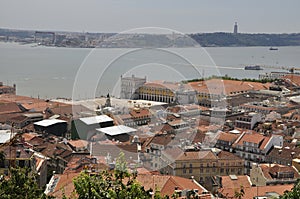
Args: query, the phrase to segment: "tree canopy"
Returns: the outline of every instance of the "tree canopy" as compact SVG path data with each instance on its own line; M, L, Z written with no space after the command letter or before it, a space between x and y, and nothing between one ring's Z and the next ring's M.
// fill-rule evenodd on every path
M99 173L93 174L86 172L82 172L78 177L73 180L75 188L75 192L79 199L99 198L104 199L111 199L115 198L122 199L150 199L152 196L152 190L145 190L136 180L136 175L133 173L129 173L124 156L124 154L121 154L116 163L115 170L113 171L103 171Z
M281 197L280 195L280 199L299 199L300 197L300 179L298 179L297 183L296 183L291 191L285 191L285 192Z
M0 195L2 199L42 199L50 198L52 197L47 197L43 192L43 190L39 188L34 177L29 171L29 169L25 168L10 168L10 176L8 179L4 178L3 177L0 181Z

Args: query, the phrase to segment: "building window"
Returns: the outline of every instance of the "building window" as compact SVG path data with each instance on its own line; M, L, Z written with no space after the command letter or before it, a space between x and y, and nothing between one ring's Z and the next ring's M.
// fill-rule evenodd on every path
M192 169L192 164L190 164L189 171L189 173L192 173L193 167Z
M203 177L200 177L200 182L203 182Z
M240 167L238 170L238 174L241 175L242 171L242 169Z
M221 174L225 173L224 172L224 168L221 168L220 171Z
M25 166L25 160L19 160L19 162L18 166L22 168Z
M186 171L186 165L184 163L183 168L183 172L185 175Z

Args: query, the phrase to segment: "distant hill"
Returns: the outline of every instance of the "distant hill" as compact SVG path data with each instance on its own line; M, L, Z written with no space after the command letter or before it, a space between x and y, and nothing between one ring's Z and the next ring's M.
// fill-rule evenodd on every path
M235 46L300 46L300 33L288 34L253 34L241 33L237 34L229 33L220 32L216 33L206 33L190 34L191 37L196 41L203 47L218 46L222 47Z
M145 47L158 48L181 47L194 47L199 45L203 47L222 47L245 46L267 46L271 47L284 46L300 46L300 33L288 34L255 34L239 33L237 34L221 32L213 33L200 33L183 35L174 33L170 34L135 34L131 33L123 34L110 33L66 32L57 31L53 32L47 32L31 30L24 30L2 29L0 27L0 41L4 41L6 42L11 41L23 43L37 43L44 45L63 47L94 47L115 48L126 47L141 48ZM53 38L53 34L55 34L55 39ZM37 35L36 32L42 33Z

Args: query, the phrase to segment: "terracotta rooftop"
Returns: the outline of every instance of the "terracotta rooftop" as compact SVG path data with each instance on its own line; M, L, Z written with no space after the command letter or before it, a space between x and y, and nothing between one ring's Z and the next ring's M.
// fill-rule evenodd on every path
M168 134L165 135L163 134L159 135L154 136L152 140L151 139L151 143L159 145L161 145L165 146L171 143L173 139L174 135Z
M281 165L277 164L260 164L259 167L261 168L265 178L271 180L278 177L273 177L278 175L277 174L277 173L282 172L290 172L294 173L294 179L296 179L300 177L299 173L298 172L294 167L290 166Z
M287 184L289 185L284 185L266 186L250 187L244 188L244 190L245 194L244 194L243 198L247 199L251 199L257 196L265 196L269 193L275 193L280 195L284 195L283 194L286 190L289 191L293 188L294 185L292 184ZM225 187L218 189L218 191L223 194L222 195L227 197L228 198L234 198L234 195L236 191L239 191L240 187L239 185L238 187L232 188L227 188Z
M173 147L168 147L160 153L162 153L162 155L163 155L169 160L173 162L180 156L182 155L183 151L182 149L177 146Z
M150 117L151 115L150 111L148 109L140 108L138 108L134 109L136 108L132 109L130 112L130 114L133 118L146 117Z
M185 152L179 156L176 160L180 161L195 160L201 159L216 160L217 158L217 156L211 151L188 151L186 152Z
M296 157L300 157L300 148L292 144L288 144L286 142L282 148L277 148L275 147L271 149L268 155L268 156L280 158L288 160L291 160ZM292 155L293 154L295 155Z
M166 196L166 195L170 197L174 194L175 190L190 190L197 189L199 194L203 196L203 195L207 195L207 198L210 198L210 194L201 194L204 192L208 192L202 186L190 179L188 179L176 176L172 176L164 175L165 176L159 175L139 174L137 177L137 181L143 186L144 186L145 190L150 190L148 189L156 190L160 191L161 195Z
M244 142L253 143L258 144L260 149L263 150L270 139L270 137L265 136L258 133L252 132L246 132L248 133L244 133L241 135L241 139L238 140L238 142L234 143L234 146L238 145L243 146L244 144Z
M13 159L17 158L18 160L18 158L23 159L29 159L33 156L33 152L29 151L26 151L24 147L22 146L14 146L10 145L12 146L6 146L0 149L2 151L4 151L5 155L6 158L9 159Z
M157 131L162 132L168 132L166 133L173 131L173 128L168 124L160 124L162 125L154 126L152 129L153 132L159 132Z
M71 196L74 189L73 179L77 177L81 173L68 173L66 174L58 174L53 177L57 179L57 183L55 187L52 192L51 191L48 195L54 196L56 198L63 198L63 195L67 196Z
M57 114L63 116L72 116L73 119L77 119L81 117L82 116L81 113L84 112L88 112L92 111L84 106L80 105L71 105L67 104L65 105L55 106L49 109L54 113L52 114Z
M67 142L72 146L70 147L79 148L86 148L88 145L88 141L84 140L71 140Z
M243 159L236 155L232 153L225 151L220 151L217 155L218 159L229 160L227 159L232 160L239 160L243 161Z
M242 185L245 188L250 188L252 186L251 183L249 176L245 175L239 175L241 176L236 176L236 180L235 178L233 179L229 176L220 176L222 185L222 187L226 189L229 188L238 188Z
M218 140L220 140L229 142L233 143L240 135L241 134L236 134L221 132L219 135Z
M196 91L203 93L214 94L221 94L232 95L252 90L259 90L268 89L271 84L269 83L264 84L256 82L249 82L233 80L212 79L211 79L203 81L189 83L189 85L193 87Z
M108 154L112 157L112 161L115 158L119 157L120 152L123 152L126 159L130 160L131 159L137 160L138 155L137 152L137 145L135 144L131 144L115 143L111 142L107 143L100 142L102 143L93 143L92 146L92 155L95 156L107 156Z
M207 190L197 183L190 179L175 176L157 175L147 172L142 174L138 174L136 180L143 186L145 190L150 190L148 189L156 190L160 191L161 195L166 196L167 194L170 198L174 193L175 189L180 190L190 190L197 189L199 194L203 198L210 199L211 195L207 191ZM52 192L49 192L48 195L51 195L57 198L62 198L63 192L67 196L71 196L74 189L73 179L77 177L80 173L67 173L65 174L55 175L54 178L57 182Z
M290 74L292 75L287 75L283 77L282 78L282 79L287 80L288 79L292 82L299 86L300 86L300 75L296 74Z
M13 113L20 113L21 111L19 107L16 102L5 102L1 101L3 102L0 101L0 114Z
M148 82L144 84L144 87L152 87L157 88L168 89L172 91L176 91L180 89L187 90L193 90L193 89L190 85L186 84L184 84L173 82L163 81L163 80L161 81L156 81Z
M23 133L22 135L22 139L23 138L25 142L27 142L31 140L37 136L39 134L33 133Z
M26 109L28 110L43 111L47 108L53 108L62 106L66 106L67 104L62 103L58 102L54 102L47 100L40 99L28 97L26 96L22 96L10 94L4 94L0 95L0 101L13 102L21 105Z

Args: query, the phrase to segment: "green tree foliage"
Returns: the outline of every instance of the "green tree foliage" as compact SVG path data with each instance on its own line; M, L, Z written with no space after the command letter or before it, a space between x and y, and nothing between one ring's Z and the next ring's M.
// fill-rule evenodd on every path
M5 159L5 155L4 151L0 151L0 163L2 163L3 163ZM1 165L2 164L0 164L0 165Z
M297 183L296 183L291 191L285 191L283 195L281 197L280 195L280 199L299 199L300 197L300 179L298 179Z
M269 46L296 46L300 45L300 34L252 34L242 33L236 34L221 32L218 32L214 33L201 33L193 34L189 35L190 37L199 43L202 47L213 46Z
M30 174L29 169L25 168L11 168L10 171L10 178L6 179L2 178L0 182L0 198L3 199L42 199L51 198L46 196L43 192L43 190L39 188L34 178L35 177Z
M235 190L234 194L234 198L238 199L242 199L245 193L244 191L244 187L241 185L239 190Z
M92 198L99 199L97 198L106 199L116 199L114 198L123 199L151 199L151 190L146 191L136 180L136 175L129 172L125 161L124 154L121 154L116 163L115 171L103 171L100 173L92 175L86 172L82 172L78 177L73 180L75 188L75 192L79 199L88 199Z

